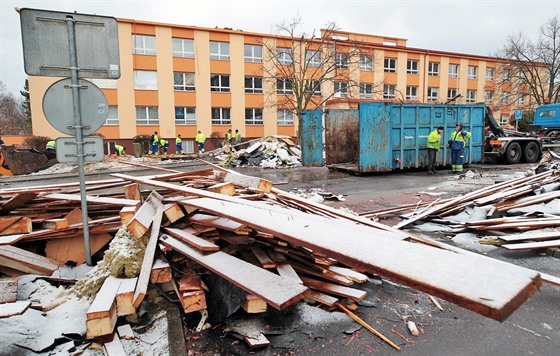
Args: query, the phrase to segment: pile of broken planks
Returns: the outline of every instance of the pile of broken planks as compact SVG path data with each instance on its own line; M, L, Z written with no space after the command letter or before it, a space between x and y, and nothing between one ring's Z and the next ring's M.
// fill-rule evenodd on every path
M350 311L367 294L355 285L365 282L368 274L375 274L441 298L499 321L504 320L538 289L542 282L538 272L481 256L462 252L385 225L298 197L275 188L270 181L237 173L211 164L209 169L187 172L167 171L159 175L137 176L113 174L114 179L87 182L92 235L110 236L123 226L136 239L148 236L141 271L133 279L115 275L106 279L87 313L86 336L92 338L113 334L119 316L133 314L143 301L149 284L157 285L161 290L175 292L185 314L200 311L202 315L200 330L206 315L206 300L208 289L203 277L209 274L219 276L247 293L243 308L249 313L265 312L268 306L282 310L303 299L312 300L329 309L341 309L359 322L364 322ZM32 273L48 276L59 266L69 261L83 264L83 244L78 254L75 239L82 239L82 225L77 221L79 198L74 184L6 190L0 190L3 227L0 234L0 264L5 274ZM60 245L56 251L43 256L23 248L43 241ZM266 345L266 337L259 335L257 339L245 338L251 347ZM26 229L17 222L27 218Z
M458 232L467 231L473 231L483 238L483 243L493 243L510 250L533 250L560 247L560 186L560 170L554 168L544 172L506 181L485 187L457 197L436 202L432 204L422 204L422 209L419 213L409 214L407 218L394 227L401 228L420 220L424 220L448 225ZM461 221L462 215L453 216L467 209L478 211L472 215L479 217L473 220ZM367 213L367 217L382 216L385 211ZM398 211L387 209L388 213Z

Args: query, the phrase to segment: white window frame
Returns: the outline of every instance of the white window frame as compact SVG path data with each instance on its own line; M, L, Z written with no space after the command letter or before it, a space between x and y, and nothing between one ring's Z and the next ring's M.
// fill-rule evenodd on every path
M457 88L448 88L447 95L447 100L450 100L456 96L458 91Z
M334 84L334 97L339 98L346 98L348 95L348 84L347 82L335 81Z
M431 76L439 76L439 67L440 63L438 62L429 62L428 67L428 75Z
M245 93L250 94L263 94L263 77L251 76L245 76L244 84L245 86ZM260 81L260 88L258 85ZM249 86L247 85L250 84Z
M525 98L526 94L522 93L520 93L518 97L517 104L520 105L525 105Z
M118 126L119 124L118 111L118 106L110 105L108 107L108 116L104 124L106 126Z
M473 66L469 65L468 68L467 79L471 79L476 80L477 78L478 72L478 68L477 66Z
M322 60L322 55L321 51L311 50L307 50L306 53L306 62L309 68L310 67L317 67L321 66Z
M335 53L335 67L338 69L348 69L348 60L349 62L348 54L346 53Z
M95 79L95 78L90 80L100 88L107 89L117 89L118 85L118 81L113 79Z
M132 37L133 54L146 55L156 55L156 40L155 36L149 35L145 35L133 34Z
M494 69L493 67L491 68L486 68L485 75L485 80L488 81L493 81L494 79Z
M291 65L293 62L293 58L292 49L290 48L285 48L279 47L277 48L276 49L276 55L277 63L284 65Z
M175 107L175 125L196 125L196 108L194 107ZM177 113L179 110L182 111L183 117L183 119L178 119Z
M509 105L509 101L510 93L508 92L502 92L500 102L503 105Z
M509 124L509 115L507 114L502 114L500 117L500 126L505 126Z
M364 99L369 99L373 98L373 84L371 83L360 83L359 88L359 98Z
M285 109L280 109L278 110L277 111L277 126L289 126L294 125L294 122L293 115L292 111Z
M210 84L211 92L220 92L224 93L226 92L230 92L230 76L225 74L211 74L210 77ZM214 79L217 79L217 85L216 85L212 83Z
M509 69L504 69L502 73L502 80L505 82L509 82L511 79L511 73Z
M418 100L418 86L407 86L406 89L406 100L409 100L414 101Z
M484 100L485 104L492 104L493 100L493 91L487 90L486 89Z
M277 84L277 94L280 94L289 95L293 94L293 88L291 82L288 78L276 78Z
M313 90L312 96L322 96L321 87L319 81L315 80L311 80L307 79L305 82L306 87L306 91L308 92L312 90Z
M195 73L189 72L174 72L174 90L177 91L195 91Z
M172 49L173 57L186 58L194 58L195 54L194 49L194 39L174 38L172 40Z
M384 72L389 73L396 73L397 63L397 59L395 58L386 57L388 58L384 58Z
M437 87L428 87L427 92L426 100L429 101L438 101L439 99L439 88Z
M157 106L136 106L136 125L141 126L148 126L159 125L159 111ZM145 118L139 118L139 114L143 114Z
M227 42L210 41L210 59L213 60L223 60L227 61L230 60L230 56L229 43Z
M448 75L449 78L458 78L459 72L459 64L450 63L448 69L449 72Z
M472 103L476 102L476 99L477 91L473 89L467 89L466 94L466 102L468 103Z
M155 71L138 70L134 70L134 88L138 90L158 90L158 83L157 72Z
M407 61L407 73L410 74L418 74L418 70L419 62L418 60L414 60L410 59L408 60Z
M262 125L264 124L263 117L263 109L261 108L246 108L245 111L245 125ZM260 116L259 114L260 111Z
M262 63L263 59L263 47L258 45L250 44L244 44L244 61L247 62L258 63Z
M212 107L211 110L211 121L212 125L231 125L231 108L217 107Z
M369 71L373 70L373 58L370 56L362 54L360 54L360 61L359 66L360 70L365 71Z
M385 84L383 88L383 99L386 99L391 100L396 99L396 87L395 85Z

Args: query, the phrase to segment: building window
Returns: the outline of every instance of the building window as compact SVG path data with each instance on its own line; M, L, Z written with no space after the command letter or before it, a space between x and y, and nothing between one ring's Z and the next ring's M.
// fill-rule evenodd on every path
M509 82L510 80L510 70L506 69L504 70L503 71L502 76L502 80L505 82Z
M174 72L174 90L179 91L195 91L195 74L193 73L179 72Z
M503 126L509 125L508 124L509 115L506 114L502 114L500 117L500 125Z
M449 72L448 77L451 78L458 78L459 66L458 64L449 64Z
M384 85L383 92L383 98L386 99L395 99L396 95L395 97L396 88L395 85Z
M133 54L152 55L156 55L156 49L155 36L139 35L132 35L133 49Z
M361 83L359 86L359 97L362 99L369 99L373 98L373 85L369 83Z
M525 84L527 82L527 78L525 73L524 71L520 71L519 74L518 83L521 84Z
M348 67L348 55L345 53L336 53L335 56L335 64L336 68L341 69L347 69Z
M118 112L118 107L116 106L109 106L108 109L108 116L104 124L105 125L119 125Z
M509 93L507 92L503 92L501 95L501 104L504 105L508 105L509 103Z
M466 93L466 102L469 103L474 103L476 100L476 90L468 89Z
M217 60L228 60L230 59L229 48L229 43L223 42L218 42L210 41L210 59Z
M292 84L290 80L286 78L277 78L277 93L280 94L292 94L293 92L292 88Z
M455 88L449 88L447 92L447 100L450 100L454 98L457 94L457 89Z
M491 91L485 91L485 95L484 100L485 104L492 104L493 98L493 92Z
M291 65L293 61L292 49L288 48L277 48L276 50L277 60L279 64L287 65Z
M157 71L148 71L134 70L134 88L141 90L158 90L157 79Z
M190 39L172 38L173 56L175 57L190 58L194 58L194 39Z
M213 125L231 125L230 108L212 108L211 111L211 120Z
M211 74L210 79L211 91L218 92L230 92L230 80L229 75L217 74Z
M384 72L389 72L393 73L396 72L396 64L397 60L394 58L385 58L384 61Z
M407 60L407 73L410 74L418 74L418 64L419 64L418 60Z
M246 108L245 111L245 124L248 125L263 125L263 109L261 108Z
M418 100L418 87L416 86L407 86L406 89L406 100L414 100L412 101Z
M178 125L196 125L196 111L195 107L175 107L175 124Z
M369 56L361 54L360 57L360 61L359 66L360 70L365 71L371 71L373 68L373 60L371 56Z
M345 98L347 97L347 93L348 85L346 82L334 82L334 97L341 98Z
M319 51L315 51L310 50L306 51L306 61L309 67L319 67L321 64L322 59L321 52Z
M277 125L292 125L294 124L293 119L293 114L290 110L282 109L281 110L277 110Z
M494 79L494 68L486 68L486 72L485 79L488 81L493 81Z
M519 105L524 105L525 103L525 95L527 94L520 94L518 98L517 103Z
M245 44L244 47L244 58L245 62L262 63L263 58L262 53L262 46Z
M468 71L467 78L470 79L477 79L477 75L478 67L476 66L468 66Z
M245 93L256 94L262 94L263 92L262 81L262 77L252 77L246 76L245 79Z
M431 76L439 76L439 63L435 62L429 62L428 69L428 75Z
M159 125L158 106L140 106L136 108L136 125Z
M306 93L312 92L312 95L315 96L320 96L322 95L321 90L321 85L319 81L317 80L306 80L305 83L306 87L305 89Z
M433 87L428 87L427 96L427 100L430 101L438 101L439 88Z
M116 89L117 87L117 80L109 79L91 79L92 82L100 88L109 89Z

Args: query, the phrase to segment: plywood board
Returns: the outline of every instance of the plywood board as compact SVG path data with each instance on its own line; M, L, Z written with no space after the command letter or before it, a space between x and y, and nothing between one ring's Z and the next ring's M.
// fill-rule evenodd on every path
M85 255L84 240L83 236L72 236L72 237L57 239L50 239L47 243L45 250L45 253L48 258L65 263L65 262L72 261L79 265L85 263L86 261ZM110 241L112 240L112 236L106 232L101 234L96 234L90 235L90 250L92 255L97 252Z

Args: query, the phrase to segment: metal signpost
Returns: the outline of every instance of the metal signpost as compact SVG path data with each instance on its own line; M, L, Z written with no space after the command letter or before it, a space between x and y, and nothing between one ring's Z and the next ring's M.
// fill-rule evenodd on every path
M43 100L43 108L48 121L58 130L76 138L57 139L57 158L61 161L78 161L85 254L87 264L92 266L85 182L84 162L87 158L91 161L103 160L103 143L101 138L83 138L100 128L108 114L107 100L99 88L93 84L79 78L116 79L120 77L118 42L118 28L116 18L108 17L30 9L20 9L25 70L28 75L70 77L57 82L50 87Z

